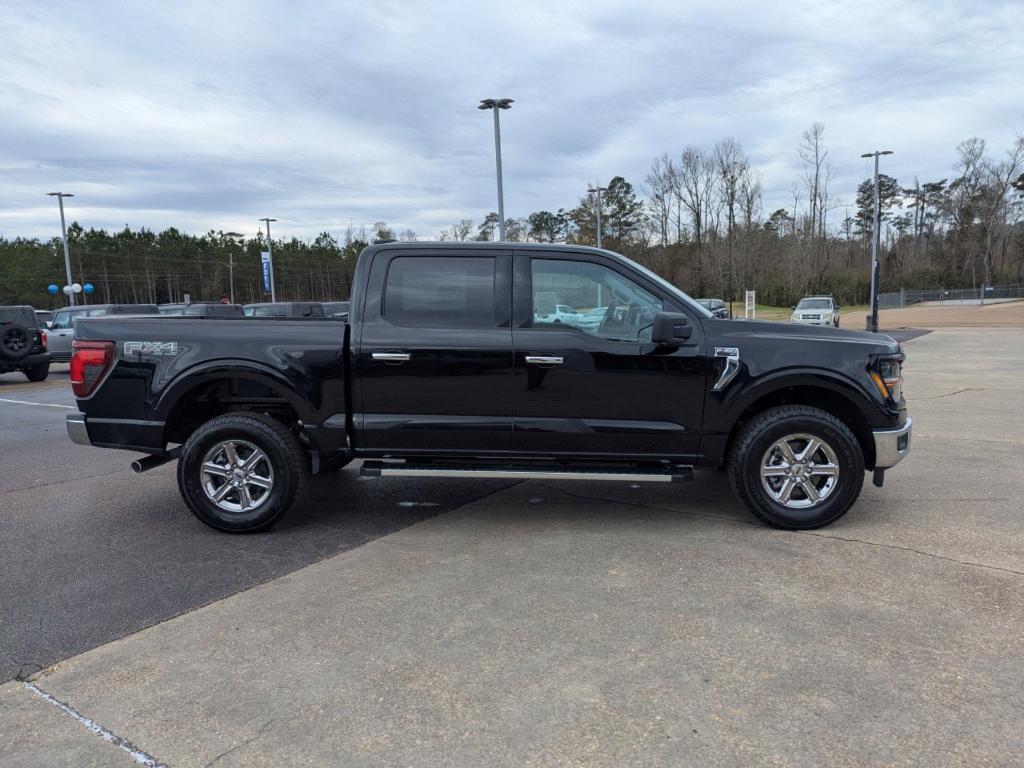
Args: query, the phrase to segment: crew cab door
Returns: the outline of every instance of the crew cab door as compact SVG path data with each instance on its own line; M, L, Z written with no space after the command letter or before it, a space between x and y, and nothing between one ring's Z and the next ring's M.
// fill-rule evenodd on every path
M377 252L371 265L356 350L358 400L354 404L355 425L361 435L361 447L373 453L409 455L445 451L483 455L511 450L512 418L511 253L493 250L451 249L437 251L388 249Z
M688 460L698 453L706 377L706 360L702 326L695 314L691 314L692 337L680 347L660 348L650 342L653 317L659 311L692 313L642 274L604 256L537 251L515 253L513 340L515 352L513 449L518 452L586 457ZM553 305L569 305L576 313L554 315Z

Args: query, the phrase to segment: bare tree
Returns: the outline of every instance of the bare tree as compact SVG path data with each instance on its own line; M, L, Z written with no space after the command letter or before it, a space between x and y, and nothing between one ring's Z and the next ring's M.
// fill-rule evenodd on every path
M456 241L467 241L473 229L473 220L465 218L452 226L450 231L452 239Z
M662 246L668 246L670 239L670 226L676 199L676 170L673 162L666 152L654 159L650 170L644 180L643 188L647 195L648 208Z
M676 196L688 212L695 241L699 248L704 240L709 209L716 185L715 167L711 158L707 157L701 149L692 146L685 148L681 156L676 175Z
M807 235L812 237L820 232L820 236L824 237L824 217L822 213L822 199L828 194L822 195L822 182L825 171L825 163L828 153L823 144L824 124L815 122L811 127L803 132L802 142L798 149L798 154L805 164L805 183L808 193L810 226Z
M713 157L717 174L719 195L726 214L726 236L729 271L728 284L728 298L730 302L734 300L735 278L734 244L736 224L736 214L742 185L749 172L749 162L739 142L731 138L720 140L715 146Z

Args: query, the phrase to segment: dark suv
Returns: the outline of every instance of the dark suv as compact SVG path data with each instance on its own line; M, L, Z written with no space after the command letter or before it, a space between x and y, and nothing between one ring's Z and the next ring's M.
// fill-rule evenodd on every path
M0 308L0 373L15 371L22 371L30 381L43 381L48 377L50 356L46 350L45 334L38 326L34 309L29 306L9 306Z

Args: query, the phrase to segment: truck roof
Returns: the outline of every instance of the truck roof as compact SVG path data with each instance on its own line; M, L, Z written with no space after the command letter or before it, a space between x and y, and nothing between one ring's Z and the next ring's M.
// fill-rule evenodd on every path
M364 249L363 253L390 250L419 250L426 251L449 250L540 250L600 254L622 258L621 254L610 250L587 246L556 243L498 241L411 241L407 242L397 241L369 245Z

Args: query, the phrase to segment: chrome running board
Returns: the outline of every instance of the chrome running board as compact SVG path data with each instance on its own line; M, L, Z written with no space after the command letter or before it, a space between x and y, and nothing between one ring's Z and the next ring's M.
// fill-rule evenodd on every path
M479 465L408 464L396 462L364 461L360 471L363 476L380 477L431 477L505 479L521 480L532 479L563 480L595 480L599 481L663 483L686 482L693 480L693 469L689 466L674 466L657 469L605 467L581 468L553 468L495 465Z

